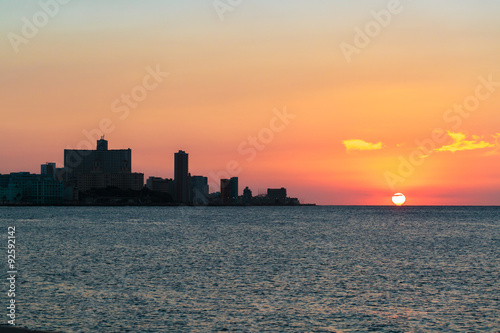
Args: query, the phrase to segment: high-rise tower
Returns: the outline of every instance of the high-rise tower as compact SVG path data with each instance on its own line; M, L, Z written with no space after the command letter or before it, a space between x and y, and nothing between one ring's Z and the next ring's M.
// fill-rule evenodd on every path
M182 203L188 203L190 198L189 193L189 189L188 164L188 154L181 150L177 153L175 153L174 160L174 170L175 192L175 201Z

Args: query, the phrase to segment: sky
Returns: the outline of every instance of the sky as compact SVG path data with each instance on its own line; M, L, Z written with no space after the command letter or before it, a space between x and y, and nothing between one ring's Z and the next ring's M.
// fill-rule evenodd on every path
M132 148L132 170L150 176L173 178L174 153L181 149L189 153L190 174L208 176L211 192L216 191L219 178L239 176L240 192L248 185L254 194L265 193L267 188L286 187L289 195L307 203L338 205L387 205L395 192L405 193L408 205L500 205L500 20L500 2L491 0L383 1L307 0L179 0L161 1L31 0L25 1L0 1L0 174L23 171L39 173L41 163L54 162L62 168L64 148L95 148L95 141L104 134L111 149Z

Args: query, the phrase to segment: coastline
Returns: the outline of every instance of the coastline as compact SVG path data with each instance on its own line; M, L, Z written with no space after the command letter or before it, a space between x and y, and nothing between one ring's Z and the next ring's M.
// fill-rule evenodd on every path
M143 204L135 203L127 203L119 204L121 203L91 204L79 203L57 204L42 204L20 203L10 203L6 204L0 204L0 207L143 207L141 206L148 207L293 207L318 206L314 203L310 204L295 204L291 205L279 204L236 204L230 205L216 204L200 205L184 204L162 203L147 203Z

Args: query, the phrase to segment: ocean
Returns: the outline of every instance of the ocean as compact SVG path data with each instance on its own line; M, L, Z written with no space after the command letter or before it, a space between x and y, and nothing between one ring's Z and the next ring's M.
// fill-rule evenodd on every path
M500 207L411 207L320 206L315 207L0 207L1 242L4 249L1 290L2 324L7 324L9 280L7 261L8 226L15 227L16 273L15 290L16 326L62 332L500 332Z

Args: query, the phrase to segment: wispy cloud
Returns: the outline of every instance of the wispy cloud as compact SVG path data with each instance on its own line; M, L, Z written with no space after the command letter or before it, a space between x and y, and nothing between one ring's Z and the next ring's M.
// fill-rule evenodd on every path
M494 135L491 136L495 139L495 143L494 145L495 149L494 150L487 153L486 155L496 155L500 154L500 133L497 133Z
M472 134L471 139L467 140L466 134L460 133L455 133L448 130L448 134L454 141L452 144L443 146L439 148L435 149L435 151L440 152L451 152L453 153L457 151L473 150L480 149L495 147L495 144L490 143L482 140L483 138L479 136L473 135Z
M363 140L357 139L354 139L350 140L344 140L343 143L345 145L346 149L348 152L353 151L363 151L374 150L378 150L382 149L382 142L374 143L370 143Z

